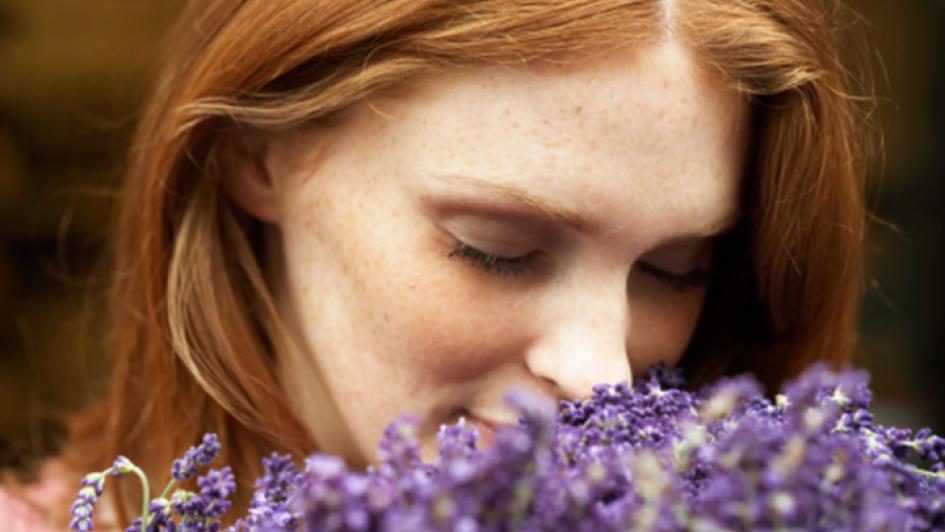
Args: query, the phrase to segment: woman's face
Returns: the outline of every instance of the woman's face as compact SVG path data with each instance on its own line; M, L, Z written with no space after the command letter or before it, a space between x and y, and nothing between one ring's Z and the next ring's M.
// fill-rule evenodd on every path
M407 96L370 99L336 128L289 134L268 141L261 164L269 181L257 187L255 212L269 223L270 278L281 311L296 334L298 346L280 356L282 378L298 413L325 451L342 454L357 464L374 460L377 441L388 422L406 411L420 416L424 456L430 458L438 427L463 415L477 423L488 441L491 423L515 421L503 398L510 387L522 388L558 398L588 396L594 383L628 381L656 362L677 363L687 346L703 306L713 236L731 225L739 215L739 192L747 141L747 102L696 67L687 49L669 42L568 67L482 68L425 81Z

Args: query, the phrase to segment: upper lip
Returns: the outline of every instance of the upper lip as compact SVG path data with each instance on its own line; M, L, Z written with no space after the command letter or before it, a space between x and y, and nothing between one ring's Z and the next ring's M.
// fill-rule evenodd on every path
M499 421L493 418L488 417L474 413L470 412L469 415L472 419L484 425L494 431L496 431L504 424L510 424L507 422Z
M513 424L517 423L517 418L510 421L504 420L505 416L491 416L465 408L460 408L454 411L454 421L458 418L465 418L468 422L472 422L480 424L496 432L502 425L509 424Z

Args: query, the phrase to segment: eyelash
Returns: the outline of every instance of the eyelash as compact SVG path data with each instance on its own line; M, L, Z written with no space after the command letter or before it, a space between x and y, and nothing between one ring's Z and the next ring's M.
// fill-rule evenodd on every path
M675 274L661 270L647 263L640 262L639 266L643 271L652 276L657 280L667 285L672 289L678 292L684 292L688 290L700 288L704 287L708 285L709 277L708 270L703 267L699 267L691 271L684 274Z
M448 257L458 256L472 263L489 274L501 276L522 276L534 267L534 253L512 258L500 257L486 253L461 242L457 242L453 250L449 253Z
M534 267L535 252L523 256L510 258L491 255L462 242L457 242L448 257L458 256L472 263L489 274L500 276L522 276ZM681 292L706 286L709 278L707 269L702 267L697 268L685 274L675 274L658 269L647 263L640 263L639 266L648 274L677 292Z

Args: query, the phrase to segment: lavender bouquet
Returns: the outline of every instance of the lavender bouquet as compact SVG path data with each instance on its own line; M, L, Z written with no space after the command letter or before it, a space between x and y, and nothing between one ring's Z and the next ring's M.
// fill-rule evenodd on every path
M227 530L447 531L562 530L574 531L641 530L669 531L778 530L945 530L945 440L926 429L917 431L879 426L869 411L870 393L864 371L833 372L817 364L788 386L771 402L764 397L756 381L746 376L722 380L697 392L684 391L680 373L659 366L634 385L597 386L591 399L554 405L529 395L511 395L510 402L520 415L519 425L500 428L490 449L477 449L478 433L463 421L440 429L438 458L431 464L421 461L416 433L418 420L407 417L390 424L380 443L379 464L364 471L350 471L339 457L315 454L299 469L290 457L274 454L263 460L265 475L258 479L249 512ZM218 530L236 484L228 467L211 471L198 479L199 493L171 489L212 461L220 446L213 434L173 464L173 479L161 496L147 502L131 530ZM92 509L107 477L138 473L147 491L147 477L121 456L108 470L87 475L73 509L73 530L92 530Z

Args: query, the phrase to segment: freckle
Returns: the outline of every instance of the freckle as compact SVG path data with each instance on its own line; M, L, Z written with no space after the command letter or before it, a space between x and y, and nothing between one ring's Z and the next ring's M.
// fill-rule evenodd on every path
M574 109L575 114L581 114L583 109L582 110L582 106L575 106Z

